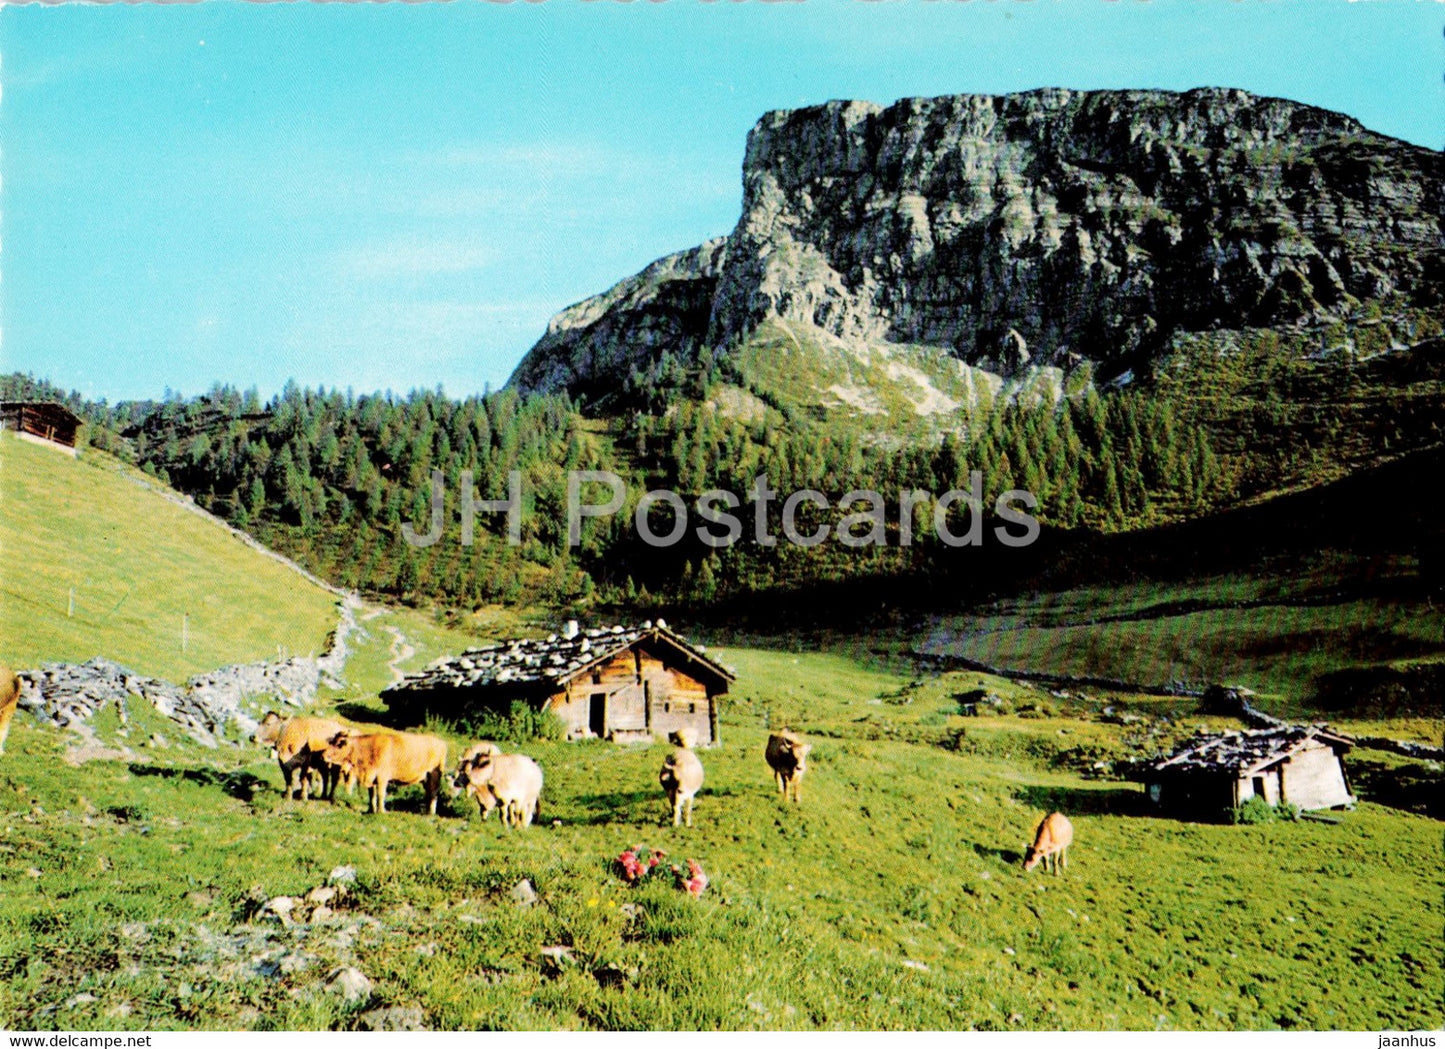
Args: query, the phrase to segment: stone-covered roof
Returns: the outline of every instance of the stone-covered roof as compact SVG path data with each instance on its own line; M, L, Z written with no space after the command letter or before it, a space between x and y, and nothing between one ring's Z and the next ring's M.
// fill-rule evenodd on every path
M1355 741L1322 725L1288 725L1252 731L1233 731L1196 737L1171 756L1154 762L1146 768L1151 772L1209 772L1248 775L1275 764L1304 748L1312 741L1318 741L1339 751L1351 747Z
M620 625L582 630L570 637L555 633L539 639L515 639L467 650L456 656L444 657L387 688L384 692L407 692L512 685L553 685L561 687L583 672L642 641L662 642L680 651L686 660L696 664L725 684L736 679L732 670L706 656L703 646L694 645L672 632L660 619L656 624L649 620L628 628Z

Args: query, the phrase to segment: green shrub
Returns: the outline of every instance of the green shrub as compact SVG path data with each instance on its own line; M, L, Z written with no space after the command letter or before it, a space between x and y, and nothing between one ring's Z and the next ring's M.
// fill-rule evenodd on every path
M567 727L553 711L537 709L532 704L519 700L512 703L505 714L498 712L487 712L458 726L464 731L477 737L502 742L520 743L539 740L554 741L564 739Z
M1282 801L1278 806L1271 805L1263 798L1257 795L1250 798L1244 803L1229 810L1229 819L1232 824L1250 825L1265 824L1277 820L1294 821L1299 818L1299 808L1291 803Z

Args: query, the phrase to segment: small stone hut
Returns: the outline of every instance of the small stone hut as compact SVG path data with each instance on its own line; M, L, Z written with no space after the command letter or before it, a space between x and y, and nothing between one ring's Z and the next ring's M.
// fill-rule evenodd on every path
M1169 811L1191 814L1215 813L1240 805L1254 796L1263 797L1270 805L1287 802L1307 811L1355 804L1342 759L1355 741L1320 725L1283 727L1212 734L1194 738L1175 754L1146 766L1143 777L1150 800Z
M82 420L68 408L58 402L26 401L2 401L0 405L0 429L8 430L25 439L47 444L76 454L77 435Z
M735 677L732 671L708 657L702 647L688 642L659 621L632 626L578 630L574 621L564 632L541 639L515 639L471 650L438 661L382 691L387 706L409 720L420 720L430 713L450 720L474 718L487 712L506 712L514 702L524 701L555 713L567 728L568 739L597 738L625 742L665 739L672 731L686 728L701 747L718 742L718 703Z

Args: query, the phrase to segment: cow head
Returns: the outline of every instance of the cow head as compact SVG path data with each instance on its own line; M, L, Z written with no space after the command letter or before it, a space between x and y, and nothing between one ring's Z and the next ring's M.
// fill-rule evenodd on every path
M328 740L322 758L326 763L339 766L346 770L354 766L353 754L356 735L346 731L337 733Z
M278 738L283 719L276 711L268 711L259 724L252 738L252 742L264 745L274 745Z
M465 790L469 793L473 793L491 781L493 774L492 755L483 755L476 758L470 763L462 763L451 783L454 791Z
M1023 866L1025 871L1030 871L1042 861L1042 854L1036 850L1033 846L1029 846L1026 852Z
M692 729L686 728L680 728L670 732L668 738L669 742L678 747L689 749L695 746L696 740L696 736Z

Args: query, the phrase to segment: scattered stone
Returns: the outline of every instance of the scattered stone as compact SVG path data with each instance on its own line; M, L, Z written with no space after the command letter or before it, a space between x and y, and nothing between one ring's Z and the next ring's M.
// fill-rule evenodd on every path
M626 902L618 906L618 912L621 917L630 921L639 917L642 913L642 909L638 904L630 902Z
M339 994L348 1002L362 1001L370 997L373 986L372 981L356 968L347 966L334 969L326 976L325 986L328 991Z
M544 966L554 971L560 971L566 967L575 963L575 956L572 948L564 945L554 945L541 948L541 954Z
M25 874L33 879L38 879L42 877L42 871L33 867L31 868L27 868Z
M185 898L187 903L192 906L198 908L202 908L210 906L214 901L213 897L209 892L203 891L193 891L188 893Z
M331 918L335 912L328 906L322 904L314 907L309 916L309 920L314 923L319 922L323 922Z
M391 1031L424 1031L429 1029L426 1025L424 1011L418 1006L391 1006L369 1010L357 1018L358 1030L384 1032Z
M514 903L521 907L529 907L537 902L538 896L530 880L524 878L515 885L511 891L510 896Z
M1016 952L1014 948L1008 947L1003 948L1003 953L1010 956L1015 956Z
M296 905L295 899L285 896L279 896L268 900L265 909L281 918L283 922L288 921L290 916Z
M275 958L263 956L257 963L257 970L266 976L277 977L299 973L311 967L314 960L312 956L300 952L288 951Z
M901 963L904 967L924 972L930 971L930 968L927 964L920 961L909 959L904 959Z
M315 905L329 904L338 894L338 889L333 886L319 886L310 890L305 897L305 902Z
M74 1008L80 1005L93 1003L98 1000L95 995L88 992L83 992L68 998L64 1004L63 1008L68 1009Z
M100 711L113 706L123 726L129 722L127 704L132 696L148 703L194 741L211 749L219 746L226 730L248 739L259 726L242 708L242 701L255 696L273 697L298 709L314 701L319 685L340 686L338 675L348 655L348 635L359 628L355 615L360 599L346 593L341 601L339 619L328 653L318 658L306 657L224 667L192 678L182 687L160 679L144 676L101 656L81 664L51 663L17 673L21 686L19 705L43 723L86 733L88 720ZM72 765L97 758L130 760L135 756L127 749L98 748L91 739L91 746L66 754ZM167 749L171 743L163 736L154 732L146 743L154 749ZM230 528L243 542L256 543L250 537Z
M357 873L354 866L347 865L334 867L328 876L328 883L333 884L354 884L357 878Z

